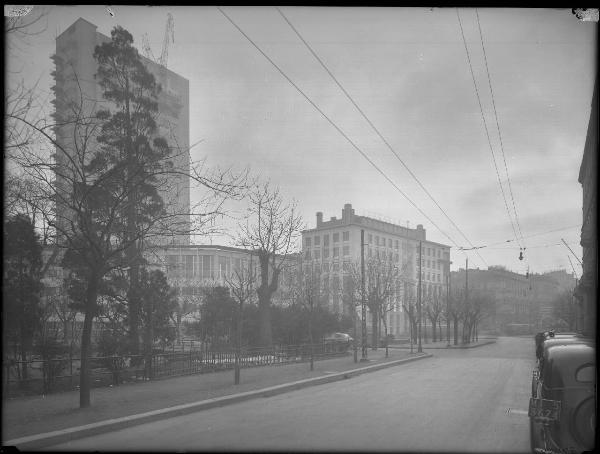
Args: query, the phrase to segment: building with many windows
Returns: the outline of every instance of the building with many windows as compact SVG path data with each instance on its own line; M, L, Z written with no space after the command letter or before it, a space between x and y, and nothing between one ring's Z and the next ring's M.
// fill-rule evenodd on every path
M56 38L56 54L52 57L55 63L54 79L55 83L53 90L55 94L56 140L59 147L67 153L78 148L84 138L80 137L82 128L74 130L77 119L82 117L93 118L97 110L114 108L114 104L103 98L103 90L96 75L99 65L93 56L96 46L109 42L111 38L96 31L97 26L81 18L76 21ZM161 90L158 96L157 134L167 140L173 156L172 163L175 169L180 170L179 174L171 173L161 182L159 193L164 202L168 212L175 214L171 221L176 227L177 234L155 240L161 243L174 244L189 244L190 208L189 172L190 166L189 139L189 81L176 73L140 55L143 64L161 86ZM65 191L65 197L70 196L71 186L63 176L68 175L70 167L70 158L62 153L57 153L57 186ZM59 226L68 226L68 212L58 207L58 211L62 213L63 219L58 218Z
M477 291L490 295L492 305L484 309L485 315L480 324L480 330L501 334L523 334L555 328L559 322L555 317L553 304L558 296L563 292L573 289L575 282L574 277L563 270L559 270L541 274L532 273L525 275L513 272L501 266L490 266L487 270L475 269L468 269L468 277L464 268L451 273L451 286L455 293L463 297L467 286L470 295Z
M341 218L332 217L327 221L323 221L323 212L316 213L316 227L302 231L302 260L317 265L320 271L326 291L329 309L337 313L350 313L352 304L344 299L344 290L351 279L351 269L354 264L360 264L361 254L361 231L364 231L364 257L365 263L372 257L387 257L404 270L397 283L392 302L393 310L387 314L387 325L390 333L396 335L407 335L408 322L403 312L403 303L410 298L415 299L418 274L418 245L422 246L422 286L424 298L435 295L444 299L450 262L450 246L426 240L426 230L420 224L414 229L368 217L356 215L351 204L346 204L343 209Z

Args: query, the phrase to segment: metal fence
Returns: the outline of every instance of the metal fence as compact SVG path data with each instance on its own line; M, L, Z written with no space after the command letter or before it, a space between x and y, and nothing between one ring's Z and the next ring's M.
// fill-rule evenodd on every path
M199 374L234 369L236 357L235 348L226 348L215 350L199 344L195 348L156 352L147 359L142 355L99 357L90 357L91 383L93 387L117 386L123 383L142 381L194 374ZM8 397L23 395L44 394L78 389L81 359L67 357L48 360L36 359L25 361L3 361L3 394ZM311 354L311 344L277 346L270 348L243 348L240 354L239 363L241 368L290 364L309 361ZM347 354L350 344L340 343L320 343L312 345L313 358L317 360Z

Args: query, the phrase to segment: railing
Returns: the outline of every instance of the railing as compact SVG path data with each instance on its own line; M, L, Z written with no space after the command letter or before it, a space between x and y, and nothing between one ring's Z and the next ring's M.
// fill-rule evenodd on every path
M215 350L206 347L187 350L174 350L155 353L148 360L142 355L95 357L90 358L91 387L117 386L123 383L150 380L194 374L199 374L234 369L236 359L236 352L234 348ZM5 396L10 397L21 395L44 394L78 389L81 358L66 358L46 360L38 359L24 361L3 361L3 391ZM243 368L289 364L309 361L311 354L311 344L277 346L270 348L245 348L240 352L239 365ZM347 354L350 344L343 343L319 343L312 346L314 360L323 359Z

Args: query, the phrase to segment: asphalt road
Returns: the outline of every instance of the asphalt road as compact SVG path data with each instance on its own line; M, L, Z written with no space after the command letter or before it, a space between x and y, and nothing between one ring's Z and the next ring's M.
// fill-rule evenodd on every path
M527 338L500 338L496 344L468 350L431 350L435 357L336 382L287 393L142 425L119 431L78 440L49 448L54 451L70 450L201 451L245 450L262 451L318 450L323 451L341 450L345 451L474 452L526 453L529 449L529 421L526 413L530 389L530 378L534 363L533 339Z

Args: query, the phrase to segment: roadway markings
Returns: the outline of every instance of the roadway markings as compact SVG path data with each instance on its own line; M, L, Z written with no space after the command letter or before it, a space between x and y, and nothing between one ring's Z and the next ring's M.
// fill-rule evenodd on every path
M511 415L515 414L516 415L528 415L528 411L519 409L511 408L509 407L506 411L505 413L510 416Z

